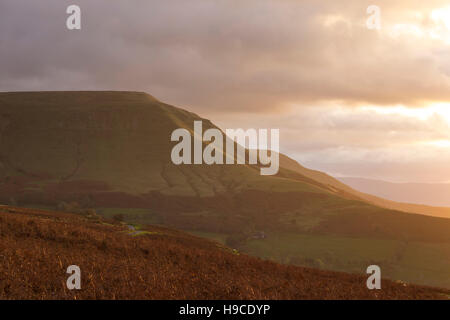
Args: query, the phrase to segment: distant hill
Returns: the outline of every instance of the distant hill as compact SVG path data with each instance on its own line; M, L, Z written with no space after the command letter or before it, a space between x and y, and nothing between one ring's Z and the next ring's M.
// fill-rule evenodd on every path
M377 180L361 178L343 177L344 178L337 178L342 182L362 192L367 193L390 200L406 203L425 205L440 207L450 207L450 183L395 183Z
M133 92L21 92L17 93L0 93L0 202L8 204L78 212L94 210L105 217L121 216L127 221L142 224L156 224L189 231L222 241L252 254L285 263L310 266L342 271L363 272L368 265L375 262L384 266L386 277L425 284L450 287L450 260L441 256L450 257L450 219L408 213L403 205L358 192L324 173L306 169L293 160L281 155L281 168L277 176L261 176L259 165L173 165L170 159L171 150L175 143L170 142L170 135L177 127L192 130L194 120L202 120L204 129L215 128L214 124L193 113L166 104L145 93ZM326 249L338 243L342 244L332 252ZM302 241L312 244L308 251Z
M414 195L399 197L394 195L402 190L406 189L406 185L403 189L403 184L386 185L382 183L377 183L372 180L353 178L335 178L322 172L305 168L294 160L284 155L280 155L280 166L287 168L304 176L310 178L334 189L338 192L340 191L364 201L384 208L438 217L450 218L450 207L443 207L428 205L423 201L416 199L421 199L433 197L440 200L436 202L436 205L442 205L448 203L447 188L450 196L450 187L446 184L408 184ZM392 196L388 190L395 188ZM436 191L435 195L432 194ZM368 182L373 181L373 183Z
M0 207L0 273L2 280L0 287L0 299L159 299L311 299L448 299L450 291L392 282L387 280L382 280L382 290L369 291L366 287L366 277L320 270L282 265L241 254L217 243L166 228L147 226L137 234L122 224L113 225L95 217L12 207ZM66 268L72 264L81 268L81 290L69 291L66 287Z

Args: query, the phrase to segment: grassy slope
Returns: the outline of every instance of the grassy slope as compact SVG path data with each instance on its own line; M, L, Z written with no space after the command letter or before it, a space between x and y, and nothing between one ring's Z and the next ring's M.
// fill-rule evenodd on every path
M49 92L47 93L0 93L0 159L2 163L0 174L4 176L19 176L30 181L29 189L49 187L56 183L84 180L93 182L89 187L94 190L117 190L137 195L154 190L167 194L193 196L210 196L217 192L225 192L231 187L236 191L245 184L245 188L292 190L320 192L317 188L296 183L275 177L264 178L259 175L259 171L248 166L227 166L225 170L222 166L180 167L173 165L170 160L170 152L173 145L170 141L171 132L180 127L192 130L194 120L204 120L204 130L213 126L210 122L184 110L167 105L146 94L125 92Z
M169 229L149 226L141 236L132 236L125 226L109 224L63 213L0 206L0 299L447 299L450 293L446 290L399 284L384 280L380 291L370 291L365 287L366 278L360 276L289 266L285 266L243 255L237 255L227 248L212 242ZM70 291L66 289L66 267L75 264L81 268L82 282L80 291Z
M325 269L357 273L364 273L366 267L373 264L380 266L383 272L383 276L390 279L411 283L424 284L450 288L450 260L445 257L450 257L450 243L440 244L369 238L355 238L339 236L290 233L268 234L267 240L251 240L239 248L246 253L279 262Z

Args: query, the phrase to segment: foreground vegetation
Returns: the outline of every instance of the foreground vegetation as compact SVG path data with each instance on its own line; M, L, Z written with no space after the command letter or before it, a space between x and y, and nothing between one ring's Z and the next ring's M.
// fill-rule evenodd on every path
M176 231L158 227L147 227L141 236L132 236L126 225L118 223L106 223L97 217L0 206L0 299L447 299L450 291L412 285L406 285L384 280L380 291L368 291L365 277L354 275L283 265L246 256L219 244ZM82 290L69 291L66 287L66 267L76 264L82 270Z

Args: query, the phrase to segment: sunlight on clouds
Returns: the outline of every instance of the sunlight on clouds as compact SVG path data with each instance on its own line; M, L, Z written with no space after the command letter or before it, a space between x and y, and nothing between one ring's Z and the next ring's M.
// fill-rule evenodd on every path
M441 9L433 10L431 14L431 18L435 24L435 27L432 29L430 34L432 38L441 40L445 42L446 44L450 44L450 7L446 7Z
M440 148L450 148L450 140L438 140L434 141L430 141L425 144L433 146Z
M434 113L439 115L443 118L450 124L450 103L442 103L438 104L434 104L429 107Z
M437 24L441 24L445 26L448 31L450 31L450 5L449 7L437 9L432 11L431 16L431 17L435 23L436 22Z
M393 37L398 37L402 35L409 35L417 37L421 37L425 36L425 34L424 30L417 25L411 24L407 24L401 23L403 24L396 24L392 27L390 31L390 35Z
M415 118L419 120L426 121L433 117L438 116L444 119L450 126L450 103L436 103L429 106L420 108L413 108L402 106L385 107L371 106L361 107L362 110L372 111L384 115L396 115Z
M415 12L411 14L407 22L405 21L396 23L387 28L387 33L392 37L397 38L403 36L413 37L417 38L435 40L442 42L446 44L450 44L450 6L448 7L440 8L432 10L427 14L420 12Z
M349 27L351 26L351 21L342 15L334 14L331 14L327 15L321 16L321 20L322 24L326 27L335 27L335 25L339 23L343 23Z

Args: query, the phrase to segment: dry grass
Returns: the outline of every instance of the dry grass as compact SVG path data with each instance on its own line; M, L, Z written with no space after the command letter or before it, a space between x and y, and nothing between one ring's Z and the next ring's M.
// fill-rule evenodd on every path
M243 255L237 255L213 242L191 236L181 232L157 227L148 227L149 234L136 237L130 236L123 225L107 225L75 215L9 207L0 207L0 299L443 299L450 294L448 291L410 285L406 286L388 281L383 281L383 290L375 292L368 290L365 285L366 279L360 276L282 265ZM66 287L66 268L70 265L79 265L82 272L82 291L69 291Z

